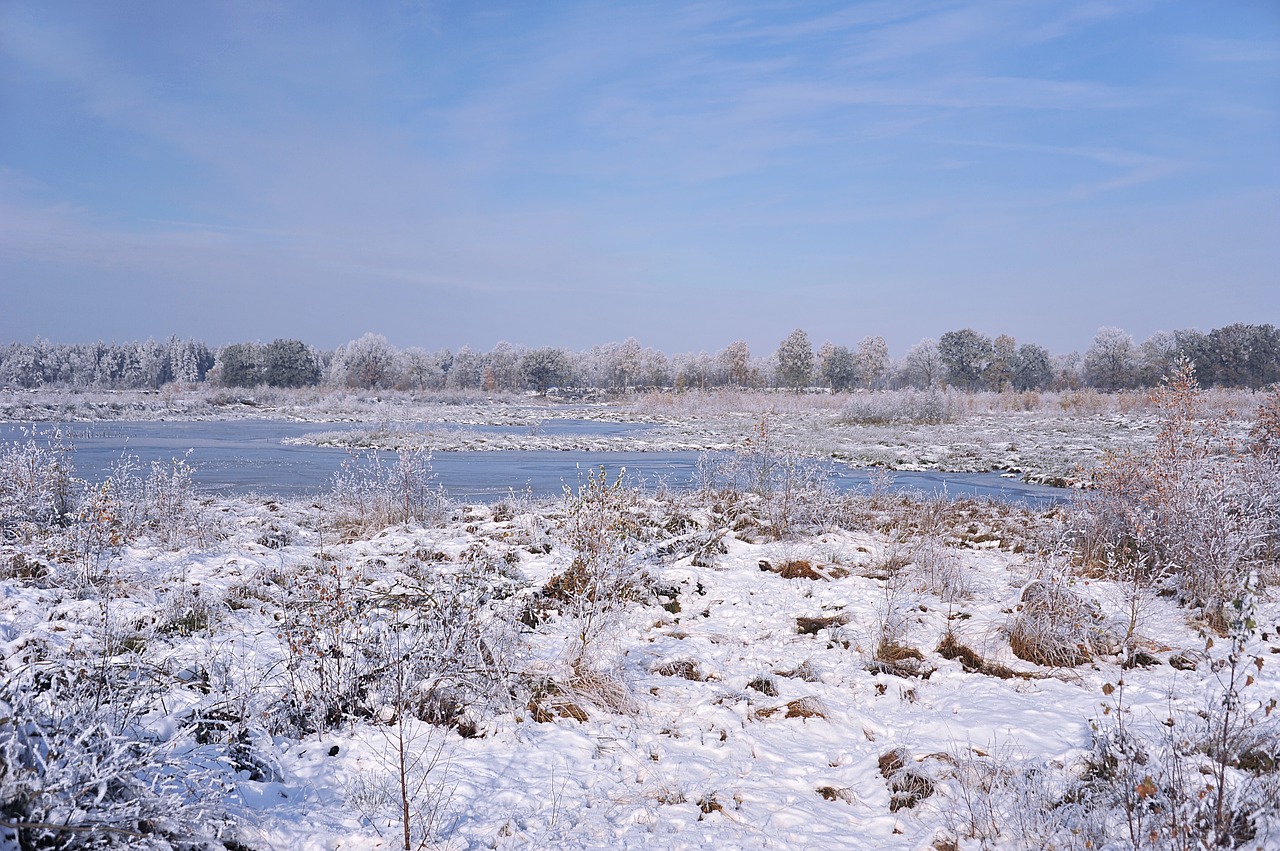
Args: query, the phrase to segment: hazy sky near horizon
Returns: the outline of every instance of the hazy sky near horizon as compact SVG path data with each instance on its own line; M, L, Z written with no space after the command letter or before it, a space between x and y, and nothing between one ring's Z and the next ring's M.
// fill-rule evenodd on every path
M1086 348L1099 325L1119 325L1140 340L1157 330L1280 321L1280 4L1272 0L1129 0L612 3L590 2L47 2L0 0L0 341L91 342L177 335L222 343L293 336L328 349L371 330L402 346L490 348L496 341L577 348L631 337L668 352L716 350L739 338L764 355L797 326L814 340L850 344L881 333L896 356L921 338L966 326L1063 351Z

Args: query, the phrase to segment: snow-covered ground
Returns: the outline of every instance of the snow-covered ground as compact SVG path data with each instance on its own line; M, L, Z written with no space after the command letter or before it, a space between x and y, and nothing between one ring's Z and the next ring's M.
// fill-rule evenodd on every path
M893 470L939 470L951 472L1005 471L1018 473L1027 481L1063 485L1081 481L1107 452L1130 450L1143 454L1153 445L1160 421L1152 414L1121 413L1062 416L1026 413L971 415L959 423L867 425L846 422L834 411L764 413L770 439L777 449L817 457L829 457L856 467L881 467ZM437 451L536 450L631 451L731 451L760 431L763 415L726 413L718 415L660 421L644 432L619 436L601 436L541 433L535 421L527 431L505 434L427 427L407 422L351 431L317 432L294 441L314 445L381 448L424 447ZM1238 422L1231 435L1238 438L1247 428Z
M37 846L264 849L487 848L1065 848L1280 847L1280 599L1276 597L1274 456L1216 456L1220 430L1169 417L1162 425L1187 451L1140 453L1111 471L1116 503L1089 522L1073 507L1046 509L888 494L840 494L786 475L786 452L855 454L874 442L902 466L1077 454L1097 464L1100 447L1152 445L1157 429L1133 412L1076 416L1061 431L1043 414L975 415L939 426L852 426L823 408L653 416L663 439L737 450L701 491L649 491L590 476L562 500L453 505L432 487L426 453L403 453L398 463L340 476L329 493L306 500L199 495L182 460L144 474L125 465L91 486L71 478L65 451L33 442L0 446L0 851ZM1086 553L1129 510L1140 525L1112 540L1125 548L1164 521L1167 552L1196 552L1195 583L1180 565L1113 558L1108 575ZM547 417L514 407L477 409L475 426ZM527 446L546 437L532 428L500 437ZM1185 597L1223 590L1221 611ZM382 418L377 432L404 440L393 419Z
M177 835L214 834L251 849L402 848L401 755L413 848L930 848L1127 846L1122 810L1101 801L1128 771L1159 776L1156 753L1109 769L1119 780L1099 783L1095 736L1127 724L1155 748L1168 736L1196 737L1220 715L1228 641L1206 651L1204 628L1170 599L1139 595L1134 646L1148 655L1126 671L1117 652L1135 599L1122 584L1069 577L1047 547L1064 517L993 505L859 498L829 506L825 522L796 508L793 528L779 540L766 506L750 494L665 496L587 489L578 501L458 507L432 522L363 529L322 503L239 500L206 502L198 511L202 541L141 538L93 557L52 549L55 535L5 545L0 561L0 652L8 675L0 702L45 724L120 721L119 733L145 743L153 763L205 789L201 815ZM1095 648L1088 661L1051 667L1016 658L1009 638L1036 582L1067 588L1090 606L1078 644ZM1274 734L1264 702L1279 691L1280 605L1264 598L1242 651L1261 659L1240 711ZM1229 803L1254 818L1246 847L1276 847L1280 837L1273 772L1225 769L1241 795ZM87 823L129 806L87 772L56 764L24 782L93 786L82 809L53 807L36 821ZM596 565L617 581L589 594L571 581L574 562ZM12 716L5 719L8 794L21 777ZM1211 758L1191 748L1182 771L1214 770ZM62 834L68 848L93 834Z

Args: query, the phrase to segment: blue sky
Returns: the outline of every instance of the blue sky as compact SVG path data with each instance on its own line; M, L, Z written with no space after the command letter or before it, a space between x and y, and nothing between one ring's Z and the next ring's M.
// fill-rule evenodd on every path
M668 352L718 349L738 338L765 354L799 326L817 343L883 335L896 355L920 339L967 326L1064 351L1086 348L1099 325L1120 325L1140 340L1156 330L1280 320L1280 3L1269 0L771 3L433 2L0 2L0 340L82 342L182 335L220 343L294 336L328 348L373 330L400 346L489 348L497 341L576 348L632 337Z

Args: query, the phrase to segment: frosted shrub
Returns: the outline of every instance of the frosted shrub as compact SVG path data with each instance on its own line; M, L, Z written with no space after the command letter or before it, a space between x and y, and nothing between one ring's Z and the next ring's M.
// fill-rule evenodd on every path
M1202 608L1211 624L1222 629L1226 604L1239 596L1244 578L1251 572L1273 569L1277 555L1268 540L1274 535L1277 498L1273 477L1257 474L1267 463L1264 454L1246 455L1225 438L1223 420L1201 416L1201 395L1190 364L1184 362L1157 396L1163 421L1154 449L1148 454L1119 453L1109 455L1095 472L1091 487L1078 499L1078 544L1087 564L1107 574L1136 574L1136 581L1150 585L1170 583L1185 603Z
M24 440L0 444L0 530L6 535L15 534L20 526L31 523L39 526L62 525L68 523L83 495L84 483L75 478L73 461L74 447L60 430L41 436L33 431Z
M1243 595L1231 604L1226 646L1219 652L1210 638L1205 649L1212 675L1207 706L1191 711L1172 708L1166 717L1142 717L1125 704L1125 681L1102 685L1101 715L1092 723L1093 745L1081 786L1072 796L1088 807L1096 833L1129 839L1126 847L1159 849L1248 848L1273 847L1261 832L1280 792L1280 729L1274 715L1278 700L1272 695L1256 692L1256 676L1266 664L1257 637L1253 595L1246 581Z
M145 519L142 527L164 545L180 546L186 543L205 544L208 537L208 522L198 499L190 465L185 457L167 463L156 461L152 463L150 473L144 483L140 497L141 503L139 512Z
M404 576L390 592L375 592L361 571L322 557L316 563L300 567L294 581L286 583L285 618L280 634L286 659L281 724L306 732L332 728L356 717L375 717L383 706L412 713L422 720L453 726L459 724L464 709L503 700L507 693L513 631L505 608L495 600L496 575L476 570L443 573L435 571L413 580Z
M913 562L924 589L946 602L951 602L972 597L972 588L961 560L956 550L946 546L944 541L937 537L930 537L923 541L913 556Z
M823 466L791 449L780 448L774 438L769 416L765 415L739 449L730 455L719 458L704 457L700 462L698 472L699 488L705 498L718 501L737 516L729 519L736 531L744 532L753 527L779 541L799 528L825 524L832 518L832 506L838 502L838 495Z
M565 520L559 535L574 559L566 569L552 577L543 589L543 594L559 604L563 612L574 619L576 633L566 661L576 670L585 671L590 668L587 658L592 647L608 631L621 607L644 595L647 579L638 563L637 550L642 531L639 523L638 492L623 486L625 470L610 484L605 469L591 472L576 492L565 489Z
M143 726L137 686L124 681L105 703L96 684L85 678L82 666L49 662L9 672L0 684L0 847L60 849L85 848L202 848L220 832L222 813L218 801L230 782L223 766L223 747L199 745L180 731L161 734Z
M1046 848L1103 847L1096 834L1085 835L1086 815L1080 805L1068 798L1071 776L1012 753L987 753L966 745L951 756L952 770L944 775L938 803L944 823L953 838L979 840L982 849L998 847L1034 851Z
M1245 487L1251 498L1262 521L1262 532L1265 536L1263 564L1259 565L1262 584L1271 584L1280 580L1276 574L1280 571L1280 387L1273 389L1259 409L1250 436L1250 458L1243 475Z
M442 487L436 481L432 470L430 452L424 448L400 449L395 463L385 463L383 454L375 451L352 453L335 476L331 491L331 499L338 523L360 532L402 523L436 524L448 516L451 505Z
M955 413L950 394L934 391L899 390L878 392L855 395L842 410L839 420L843 423L861 425L921 424L939 424L953 421Z
M172 548L207 544L218 529L202 504L192 477L192 470L185 459L173 459L169 464L154 462L146 479L140 473L141 467L136 457L124 454L112 464L102 483L85 491L74 514L67 517L62 528L57 528L51 542L58 552L58 560L75 568L78 583L96 582L104 567L124 546L148 534L156 542Z

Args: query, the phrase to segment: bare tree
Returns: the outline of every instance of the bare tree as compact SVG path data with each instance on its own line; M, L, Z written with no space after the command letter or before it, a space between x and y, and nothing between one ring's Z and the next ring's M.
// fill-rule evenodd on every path
M908 350L903 360L900 374L903 381L919 389L932 389L941 379L946 369L936 342L930 338L925 338Z

